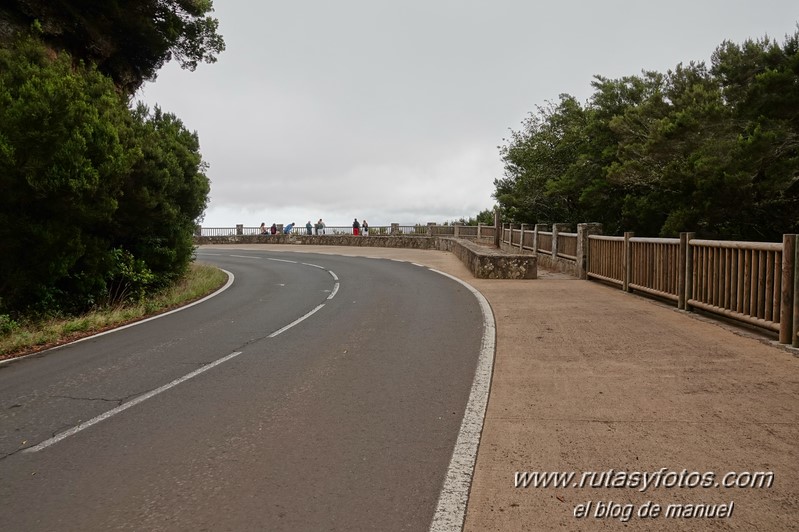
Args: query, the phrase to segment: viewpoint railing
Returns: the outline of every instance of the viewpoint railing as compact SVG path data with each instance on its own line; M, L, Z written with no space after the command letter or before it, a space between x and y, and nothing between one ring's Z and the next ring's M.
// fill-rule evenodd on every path
M446 225L439 225L434 223L407 225L393 223L387 226L369 226L369 234L373 236L389 235L396 236L456 236L468 238L493 238L495 231L495 227L482 224L471 226L458 224ZM239 224L234 227L196 227L195 236L203 237L245 236L261 234L261 227L247 226ZM353 235L353 226L327 226L318 229L313 223L310 235ZM296 235L309 235L308 228L304 225L294 225L287 234ZM276 224L276 234L284 234L284 224ZM271 234L268 226L266 235Z
M693 233L681 233L680 238L646 238L627 233L622 236L601 236L601 224L578 224L575 233L568 224L513 225L479 226L422 224L404 225L393 223L389 226L370 226L370 236L452 236L493 241L499 231L499 244L508 250L536 254L539 266L559 269L581 278L603 281L629 292L640 292L675 303L678 308L688 311L698 309L778 333L780 343L799 346L799 242L794 234L784 235L782 243L745 242L695 239ZM197 237L260 235L260 228L238 225L234 228L198 228ZM352 226L326 226L324 235L352 235ZM306 226L294 226L289 234L307 235ZM277 225L279 232L283 235L283 225ZM323 234L312 228L312 235Z

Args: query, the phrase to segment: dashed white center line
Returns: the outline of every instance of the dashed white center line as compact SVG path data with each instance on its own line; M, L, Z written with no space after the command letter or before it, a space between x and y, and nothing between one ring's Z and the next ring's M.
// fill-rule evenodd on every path
M145 393L119 406L60 433L34 446L24 449L23 453L31 453L40 451L81 431L105 420L165 391L170 389L241 354L240 350L219 359L153 390ZM274 338L305 320L323 308L326 303L322 303L304 315L278 330L270 334L266 338ZM330 300L337 294L340 284L337 275L332 271L318 265L303 263L303 265L315 267L327 271L334 279L334 286L331 294L325 299ZM297 261L267 258L267 260L298 264ZM229 256L241 258L259 259L262 257L235 255ZM224 288L229 287L233 281L233 274L226 272L229 276L228 282ZM205 301L209 296L199 301Z

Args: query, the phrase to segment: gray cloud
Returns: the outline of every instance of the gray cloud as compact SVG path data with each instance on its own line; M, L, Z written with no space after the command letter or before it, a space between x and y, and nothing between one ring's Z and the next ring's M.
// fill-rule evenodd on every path
M645 69L665 71L681 62L708 60L713 50L726 38L737 42L766 34L779 39L796 29L796 3L783 0L691 2L680 0L655 5L638 1L451 1L433 0L324 2L319 0L255 3L238 0L217 0L215 7L228 48L215 65L202 65L191 74L170 63L139 92L138 99L177 114L189 128L198 132L212 183L211 199L204 226L225 226L324 219L330 224L349 224L356 215L376 225L452 220L492 206L493 179L503 176L497 148L510 128L516 129L529 111L564 92L585 100L590 94L593 74L615 77L638 74Z

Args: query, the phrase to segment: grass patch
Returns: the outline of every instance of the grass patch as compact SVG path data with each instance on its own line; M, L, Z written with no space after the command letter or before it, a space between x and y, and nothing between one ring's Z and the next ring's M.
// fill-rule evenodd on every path
M132 304L95 310L84 315L65 319L48 319L35 322L11 323L0 329L0 360L20 356L53 347L176 308L205 296L219 288L227 281L227 275L216 267L194 263L185 278L178 283L138 304Z

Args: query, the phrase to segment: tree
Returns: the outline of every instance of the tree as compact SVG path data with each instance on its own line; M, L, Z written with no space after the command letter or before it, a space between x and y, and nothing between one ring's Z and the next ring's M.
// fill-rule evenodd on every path
M218 33L218 20L209 16L213 9L212 0L139 0L135 2L116 0L11 0L5 8L0 8L0 19L25 31L33 25L38 28L43 39L54 49L68 51L74 59L97 65L100 71L111 77L118 86L131 95L144 81L154 79L158 70L171 59L177 59L182 67L192 70L201 62L213 63L225 47L224 40Z
M206 166L199 152L199 140L196 133L189 132L175 115L163 112L157 106L152 112L141 103L132 114L133 126L130 141L137 155L122 185L118 209L114 216L109 235L115 245L132 252L133 256L142 260L155 275L158 283L163 286L181 276L192 259L194 247L192 237L197 220L205 210L210 189L209 181L205 173Z
M131 162L121 140L126 124L127 108L111 81L91 67L80 65L76 69L69 55L60 54L53 58L47 49L28 37L9 49L0 49L0 189L3 193L0 197L0 313L6 308L22 309L26 307L71 309L89 306L104 289L102 277L108 259L109 243L103 234L116 210L123 177L128 171Z
M532 114L525 120L521 131L513 131L506 145L499 149L505 163L505 177L495 181L496 197L508 219L518 223L540 223L567 222L573 224L587 220L610 224L619 217L609 207L617 196L605 177L605 168L615 155L615 137L594 107L583 107L573 96L563 94L558 105L550 103L545 107L538 107L538 114Z
M630 230L645 235L675 236L679 231L693 231L705 236L778 241L782 233L799 231L799 90L799 31L781 45L767 38L738 45L726 41L714 52L710 70L702 63L681 64L664 74L653 72L611 80L597 75L593 84L595 93L585 107L563 94L558 105L550 104L529 117L500 150L505 164L505 178L495 180L495 195L508 218L519 223L601 221L609 234Z
M132 113L110 79L79 62L77 68L68 53L55 54L33 38L24 38L8 49L0 49L0 189L4 190L0 198L0 313L48 314L81 312L94 305L140 297L181 277L192 259L194 223L205 209L210 188L196 134L188 131L174 115L140 106Z
M713 54L711 70L718 81L726 104L730 107L732 118L737 126L735 142L736 153L734 170L747 184L750 191L749 204L741 232L747 237L756 238L779 239L782 233L799 232L799 90L799 31L787 37L782 45L771 39L749 40L740 45L725 41Z
M631 230L645 234L658 234L672 236L680 231L717 232L728 215L730 206L739 204L720 190L739 191L721 171L729 155L729 121L716 84L703 64L692 63L686 66L680 65L665 75L649 74L638 104L627 108L620 114L611 119L610 126L618 135L619 160L609 168L608 178L626 190L623 212L624 225Z

